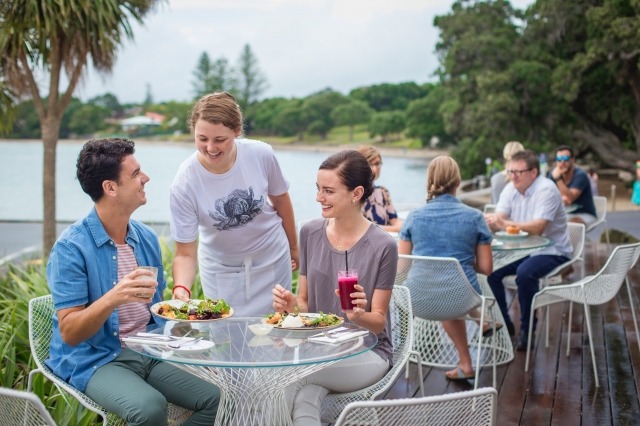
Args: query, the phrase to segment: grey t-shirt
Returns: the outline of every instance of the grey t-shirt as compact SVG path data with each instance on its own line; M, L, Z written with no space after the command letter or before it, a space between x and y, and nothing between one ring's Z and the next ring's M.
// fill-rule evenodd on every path
M316 219L304 225L300 232L300 275L306 276L308 285L308 311L341 314L340 299L336 295L338 270L345 270L345 253L332 247L326 235L327 219ZM369 302L365 309L371 312L371 302L374 289L393 290L398 260L398 251L396 242L390 235L372 223L364 235L347 253L350 270L355 269L358 273L358 284L362 286ZM378 345L372 350L392 365L391 323L389 314L385 328L378 336Z

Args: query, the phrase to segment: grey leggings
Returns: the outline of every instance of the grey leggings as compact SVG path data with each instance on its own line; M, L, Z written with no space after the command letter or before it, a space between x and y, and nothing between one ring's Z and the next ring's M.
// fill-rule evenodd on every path
M320 413L323 400L330 391L342 393L356 391L372 385L382 379L389 369L389 363L373 351L369 351L360 355L345 359L295 382L285 388L285 397L292 416L293 426L317 426L321 425Z
M219 390L216 386L177 368L168 363L142 356L129 349L123 349L116 359L97 369L87 384L85 394L109 411L123 418L131 425L167 426L167 402L195 411L183 425L188 426L212 425L215 421L220 395Z

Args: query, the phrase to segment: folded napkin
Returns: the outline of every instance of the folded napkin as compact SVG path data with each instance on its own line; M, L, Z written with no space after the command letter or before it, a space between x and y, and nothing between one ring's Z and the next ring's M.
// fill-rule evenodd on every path
M351 331L339 331L329 334L333 337L328 337L323 334L319 334L309 337L309 341L313 342L334 344L339 343L356 338L362 336L366 335L370 332L366 330L353 330Z
M129 343L148 344L146 345L165 346L170 343L179 344L184 344L195 338L191 337L187 337L179 339L173 338L169 336L160 335L152 333L137 333L139 334L122 338L122 341Z

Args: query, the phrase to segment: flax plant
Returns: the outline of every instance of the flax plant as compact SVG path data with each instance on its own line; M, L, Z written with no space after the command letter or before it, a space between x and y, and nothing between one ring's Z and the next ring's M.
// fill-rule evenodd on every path
M29 340L28 309L29 299L49 294L44 266L40 265L21 267L10 265L5 274L0 275L0 287L4 290L0 294L0 357L2 361L0 369L0 386L24 390L27 386L28 373L36 367L30 349ZM96 414L85 409L79 402L62 391L41 375L37 375L32 390L45 404L48 410L57 424L87 426L97 424L98 418Z

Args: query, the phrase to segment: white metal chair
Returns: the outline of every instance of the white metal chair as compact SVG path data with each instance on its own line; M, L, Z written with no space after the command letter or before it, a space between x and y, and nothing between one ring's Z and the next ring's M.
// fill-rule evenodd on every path
M586 321L596 386L599 387L593 341L589 305L602 305L615 297L625 279L627 287L636 334L640 350L640 335L636 318L633 297L627 276L629 271L637 261L640 254L640 243L616 247L604 266L597 274L586 277L576 283L565 285L549 286L542 289L535 295L532 302L531 317L530 323L532 323L535 309L557 303L567 301L571 302L568 320L571 325L572 302L581 303L584 307L584 316ZM528 344L525 371L528 371L532 333L531 327L528 336ZM570 335L571 329L569 325L567 355L569 355Z
M546 275L539 280L539 288L543 288L551 284L558 284L562 282L562 278L561 273L567 268L575 262L579 260L583 260L582 256L586 239L585 225L581 223L574 223L567 223L569 235L572 247L572 251L568 261L556 267ZM502 283L508 288L517 291L517 286L515 282L516 276L512 275L504 278ZM545 315L546 316L545 327L546 331L545 336L545 346L548 347L549 325L549 312L547 308ZM584 276L584 262L583 265L583 271L581 275Z
M34 393L4 388L0 388L0 424L3 426L56 426L56 424L48 412L40 399Z
M604 229L606 237L607 243L607 247L608 253L610 250L610 244L609 235L606 218L607 208L607 198L603 196L594 196L593 199L596 210L597 220L589 226L586 230L587 233L594 229L603 222L604 224Z
M35 375L41 373L57 386L75 398L86 408L102 417L104 425L126 425L125 420L107 411L83 393L74 388L54 374L44 363L49 356L51 338L53 333L52 324L53 315L55 311L52 296L48 295L31 299L29 303L29 338L31 351L37 367L29 373L27 390L31 391ZM168 410L169 425L178 425L188 419L192 412L169 403Z
M394 286L388 314L391 318L391 337L393 345L393 366L385 376L378 382L364 389L354 392L338 394L329 394L322 404L322 422L334 423L344 408L350 403L360 401L370 401L382 397L387 393L403 371L403 367L407 364L411 355L418 357L420 392L424 397L423 379L419 353L411 351L414 336L410 292L406 287Z
M450 368L457 367L459 360L459 355L453 343L442 327L441 321L460 319L471 320L466 323L470 352L476 351L476 366L475 387L477 387L480 368L490 362L493 367L493 383L496 387L496 339L487 340L483 345L482 327L477 326L475 320L480 323L491 322L493 329L493 334L496 335L495 324L497 320L492 308L496 300L491 296L478 294L470 284L458 260L453 258L400 255L396 284L403 284L410 289L415 323L414 349L420 352L423 365ZM491 348L493 353L487 353L486 348Z
M421 398L360 402L351 403L345 409L334 426L420 426L424 425L435 426L463 426L467 425L480 426L496 426L497 396L497 391L493 388L488 387L475 390Z
M486 214L495 213L496 211L497 204L485 204L483 209L483 213Z
M586 239L585 225L581 223L568 223L568 231L572 247L572 252L568 261L560 265L539 280L539 284L540 288L544 288L551 284L558 284L562 282L562 278L561 273L567 268L575 262L579 260L583 260L582 256ZM549 310L546 308L545 317L546 315L545 326L545 347L548 347L549 343ZM515 282L513 287L507 285L507 287L517 289ZM581 275L584 276L584 262L583 265L583 271Z

